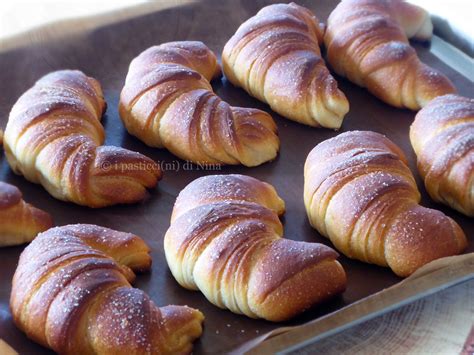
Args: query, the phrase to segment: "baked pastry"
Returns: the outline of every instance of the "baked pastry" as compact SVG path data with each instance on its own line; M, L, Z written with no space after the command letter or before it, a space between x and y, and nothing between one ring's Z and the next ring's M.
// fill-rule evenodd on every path
M250 177L241 175L215 175L199 178L188 185L178 196L171 219L171 225L165 236L164 247L167 261L173 275L180 285L188 289L201 291L209 301L219 307L254 318L262 318L272 321L286 320L314 305L343 291L346 285L346 276L343 268L336 259L338 255L334 250L321 244L282 239L283 227L278 217L284 213L284 203L271 185Z
M31 88L21 96L11 110L4 138L4 146L7 159L13 171L24 176L29 181L42 184L49 193L56 198L91 207L102 207L116 204L137 202L145 197L147 188L153 188L162 175L157 164L150 159L138 153L111 146L101 146L104 142L104 127L99 123L106 106L99 83L94 79L86 76L81 71L63 70L45 75Z
M385 136L374 132L353 131L344 133L320 143L310 153L306 161L304 173L305 180L304 199L307 212L311 225L332 241L336 248L348 257L390 268L398 275L404 277L411 274L420 267L435 259L460 253L467 247L467 240L459 225L453 220L439 211L419 206L420 194L403 152Z
M260 110L247 108L234 107L223 101L213 92L210 81L220 75L220 69L215 54L201 42L185 41L167 43L147 49L131 62L124 87L121 94L119 108L120 115L128 131L150 146L167 149L180 158L196 163L217 164L242 164L248 166L256 166L275 158L279 148L279 142L276 125L270 115Z
M144 292L131 286L137 272L150 270L151 262L148 247L142 239L132 234L124 233L93 225L70 225L51 229L39 235L22 253L13 281L10 305L15 324L33 340L62 354L165 354L188 353L192 350L192 342L201 335L203 316L198 310L183 306L158 307Z
M47 213L27 203L23 200L21 191L17 187L0 181L0 247L18 245L29 242L39 233L52 227L53 224L51 216Z
M1 339L0 340L0 354L5 355L18 355L18 354L11 346Z
M390 105L417 110L426 105L429 101L438 96L455 92L455 88L448 78L438 71L421 62L416 53L409 43L408 38L424 41L431 38L433 28L429 14L423 9L415 5L398 0L342 0L330 15L324 39L327 50L327 58L332 67L338 74L347 78L358 85L366 88L373 94Z
M427 191L434 200L446 204L468 216L474 217L474 99L455 95L446 95L435 99L419 111L410 129L410 140L418 159L418 169L424 180Z
M251 95L268 104L276 112L289 119L315 127L320 126L337 129L341 126L344 116L349 110L349 104L344 94L338 89L336 81L329 72L322 58L319 46L323 42L324 27L313 13L304 7L292 3L290 4L275 4L263 8L253 17L244 22L224 47L222 59L224 73L231 83L244 89Z

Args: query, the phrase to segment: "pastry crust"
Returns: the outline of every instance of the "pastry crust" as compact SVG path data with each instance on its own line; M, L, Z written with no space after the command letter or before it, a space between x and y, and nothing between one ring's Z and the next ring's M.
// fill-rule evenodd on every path
M18 355L18 354L11 346L1 339L0 340L0 353L3 355Z
M196 163L215 164L242 164L248 166L256 166L275 158L279 149L279 142L276 125L270 115L261 110L231 106L222 100L213 92L210 81L220 75L220 69L215 54L201 42L191 41L167 43L147 49L131 62L124 87L121 94L119 109L120 115L128 131L151 147L164 147L180 158Z
M15 324L33 340L62 354L122 354L126 355L191 353L193 341L201 335L203 316L198 310L183 306L158 307L144 292L131 286L137 272L148 271L151 266L150 250L142 239L132 234L124 233L93 225L70 225L51 229L39 235L22 253L13 281L10 305Z
M350 131L325 141L316 146L310 153L306 161L304 173L305 177L304 198L307 212L311 225L332 241L336 248L348 257L375 264L390 267L397 275L405 277L432 260L461 253L467 246L467 239L460 227L454 220L439 211L419 206L420 195L413 176L407 165L406 159L400 148L383 135L374 132L362 131Z
M27 203L23 200L21 191L14 186L0 181L0 247L18 245L27 243L34 239L37 234L51 228L53 224L51 216L47 213Z
M417 110L426 105L429 101L438 96L455 92L455 88L449 79L442 73L421 62L416 53L409 43L409 38L420 40L429 40L432 35L432 24L429 14L418 6L399 0L344 0L338 4L329 17L324 39L327 50L328 61L336 72L360 86L365 87L373 94L390 105Z
M304 7L293 3L289 4L276 4L265 7L241 25L225 46L222 55L223 70L230 82L246 90L249 94L266 103L276 112L289 119L315 127L319 126L336 129L340 128L345 115L349 110L349 104L344 94L338 89L336 80L330 74L322 58L319 46L323 42L324 27L313 13Z
M154 161L136 152L113 146L104 146L104 129L100 121L106 106L99 83L94 79L86 76L81 71L64 70L51 73L43 77L20 97L11 110L4 138L5 153L12 170L32 182L42 184L49 193L56 198L91 207L101 207L124 203L132 203L142 200L146 195L146 189L154 187L161 176L161 171Z
M434 200L445 204L470 217L474 217L474 99L455 95L445 95L435 99L419 111L410 129L410 140L418 159L418 169L424 180L427 191Z
M226 308L235 313L275 321L287 320L314 305L344 291L346 284L346 276L343 268L336 259L338 255L334 250L321 244L282 239L283 227L278 217L284 213L284 203L271 185L245 175L215 175L197 179L187 186L178 196L171 219L171 225L165 236L164 242L166 259L173 275L180 285L191 290L200 290L210 302L221 308Z

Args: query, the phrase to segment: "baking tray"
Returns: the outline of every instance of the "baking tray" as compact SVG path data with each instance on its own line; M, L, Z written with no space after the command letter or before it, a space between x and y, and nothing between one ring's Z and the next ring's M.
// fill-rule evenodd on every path
M173 204L178 193L189 183L200 176L219 173L238 173L250 175L273 184L286 203L287 211L283 219L286 238L331 244L309 225L303 203L303 167L307 154L316 144L337 134L332 130L311 128L282 118L262 103L252 98L242 90L234 87L224 79L215 81L213 86L218 95L233 105L263 109L271 113L278 125L282 151L276 160L255 168L238 167L224 167L219 170L204 170L196 166L191 167L166 151L148 147L127 133L120 120L117 109L119 96L130 61L139 53L150 46L174 40L201 40L220 56L223 46L239 25L272 1L215 1L188 2L179 1L163 2L145 5L128 13L118 12L109 15L54 24L40 28L0 44L0 128L6 125L8 114L16 99L40 77L50 71L68 68L81 70L101 81L109 108L103 120L107 133L106 143L138 151L160 162L165 169L163 179L143 203L94 210L55 200L40 186L29 183L24 178L14 175L9 168L4 155L0 152L0 179L18 186L23 192L26 200L51 213L57 225L76 223L91 223L137 234L147 241L152 250L153 265L152 272L138 276L135 286L146 291L158 305L183 304L200 309L206 316L204 333L193 349L196 354L206 354L226 352L279 327L299 325L332 313L402 281L388 269L340 257L348 276L348 288L343 295L321 305L288 322L276 324L262 320L255 320L220 309L209 303L201 293L185 290L176 283L167 267L163 250L163 237L168 227ZM385 134L404 150L422 193L422 205L439 209L456 220L468 235L469 243L468 252L474 252L474 223L466 217L429 199L416 171L415 157L409 142L408 131L415 112L393 108L380 101L364 90L337 76L340 89L346 94L351 106L340 131L359 130L372 130ZM21 353L45 354L49 351L28 340L25 335L14 327L8 305L12 277L20 254L24 247L0 248L0 336ZM471 97L474 84L430 53L429 45L414 44L423 61L445 73L453 82L461 94ZM321 21L325 21L338 1L297 1L315 12Z

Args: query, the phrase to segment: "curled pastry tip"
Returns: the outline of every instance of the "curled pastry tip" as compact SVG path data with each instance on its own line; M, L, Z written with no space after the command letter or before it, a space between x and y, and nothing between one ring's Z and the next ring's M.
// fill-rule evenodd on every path
M53 226L53 220L50 214L29 204L24 201L22 193L16 186L0 181L0 247L18 245L30 242L36 237L38 233L45 231Z

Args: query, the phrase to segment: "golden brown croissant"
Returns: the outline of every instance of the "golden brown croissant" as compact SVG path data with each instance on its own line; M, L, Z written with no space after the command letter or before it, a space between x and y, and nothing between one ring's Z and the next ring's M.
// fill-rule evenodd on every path
M338 255L334 250L321 244L282 239L283 228L278 216L284 213L284 204L272 186L250 177L241 175L214 175L200 178L191 183L178 196L171 219L171 225L164 239L166 259L173 275L184 288L202 291L208 300L219 307L229 309L233 312L251 317L277 321L288 319L317 303L343 291L346 284L346 274L336 259Z
M271 5L263 8L253 17L243 23L224 47L222 58L224 72L230 82L245 89L249 94L266 103L276 112L292 120L312 126L320 126L337 129L341 126L344 116L349 110L349 104L345 96L337 87L337 83L328 70L321 56L319 45L323 42L324 28L313 13L301 6L292 3Z
M399 148L383 135L373 132L351 131L322 142L311 151L306 161L304 175L305 179L304 196L305 204L311 225L332 241L336 248L348 257L383 266L389 266L398 276L407 276L423 265L435 259L460 253L467 247L467 239L457 223L439 211L419 206L420 195L412 174L407 165L405 156Z
M327 50L328 60L333 68L339 75L344 76L358 85L366 88L373 94L390 105L417 110L424 106L432 99L438 96L455 92L454 86L446 76L420 61L415 51L410 45L408 39L428 40L432 34L432 24L428 13L420 7L398 0L343 0L329 16L327 28L324 39Z
M161 176L160 168L152 160L138 153L111 146L101 146L104 142L104 129L100 121L106 106L99 83L94 79L86 76L80 71L63 70L51 73L43 77L30 89L21 96L12 109L6 129L4 138L5 152L9 163L14 172L25 176L29 181L42 184L49 193L59 199L91 207L101 207L115 204L136 202L144 198L147 188L154 187Z
M425 182L426 189L432 198L436 201L444 203L469 216L474 217L474 99L455 95L446 95L435 99L419 111L410 129L410 139L418 159L418 169Z
M27 203L23 200L21 191L14 186L0 181L0 247L7 246L18 245L29 242L39 233L48 229L53 225L51 216L47 213Z
M220 75L220 69L215 54L201 42L168 42L167 43L147 49L131 62L125 85L121 93L119 109L121 117L128 131L149 145L155 147L165 147L180 158L197 163L258 165L275 158L279 148L279 142L276 125L270 115L262 111L248 108L233 107L223 101L213 92L210 81Z
M14 276L10 304L15 324L33 340L62 354L165 354L190 353L193 341L201 335L203 315L197 310L183 306L158 307L144 292L131 286L136 272L150 270L151 262L148 245L137 236L92 225L71 225L52 229L39 235L23 252Z

